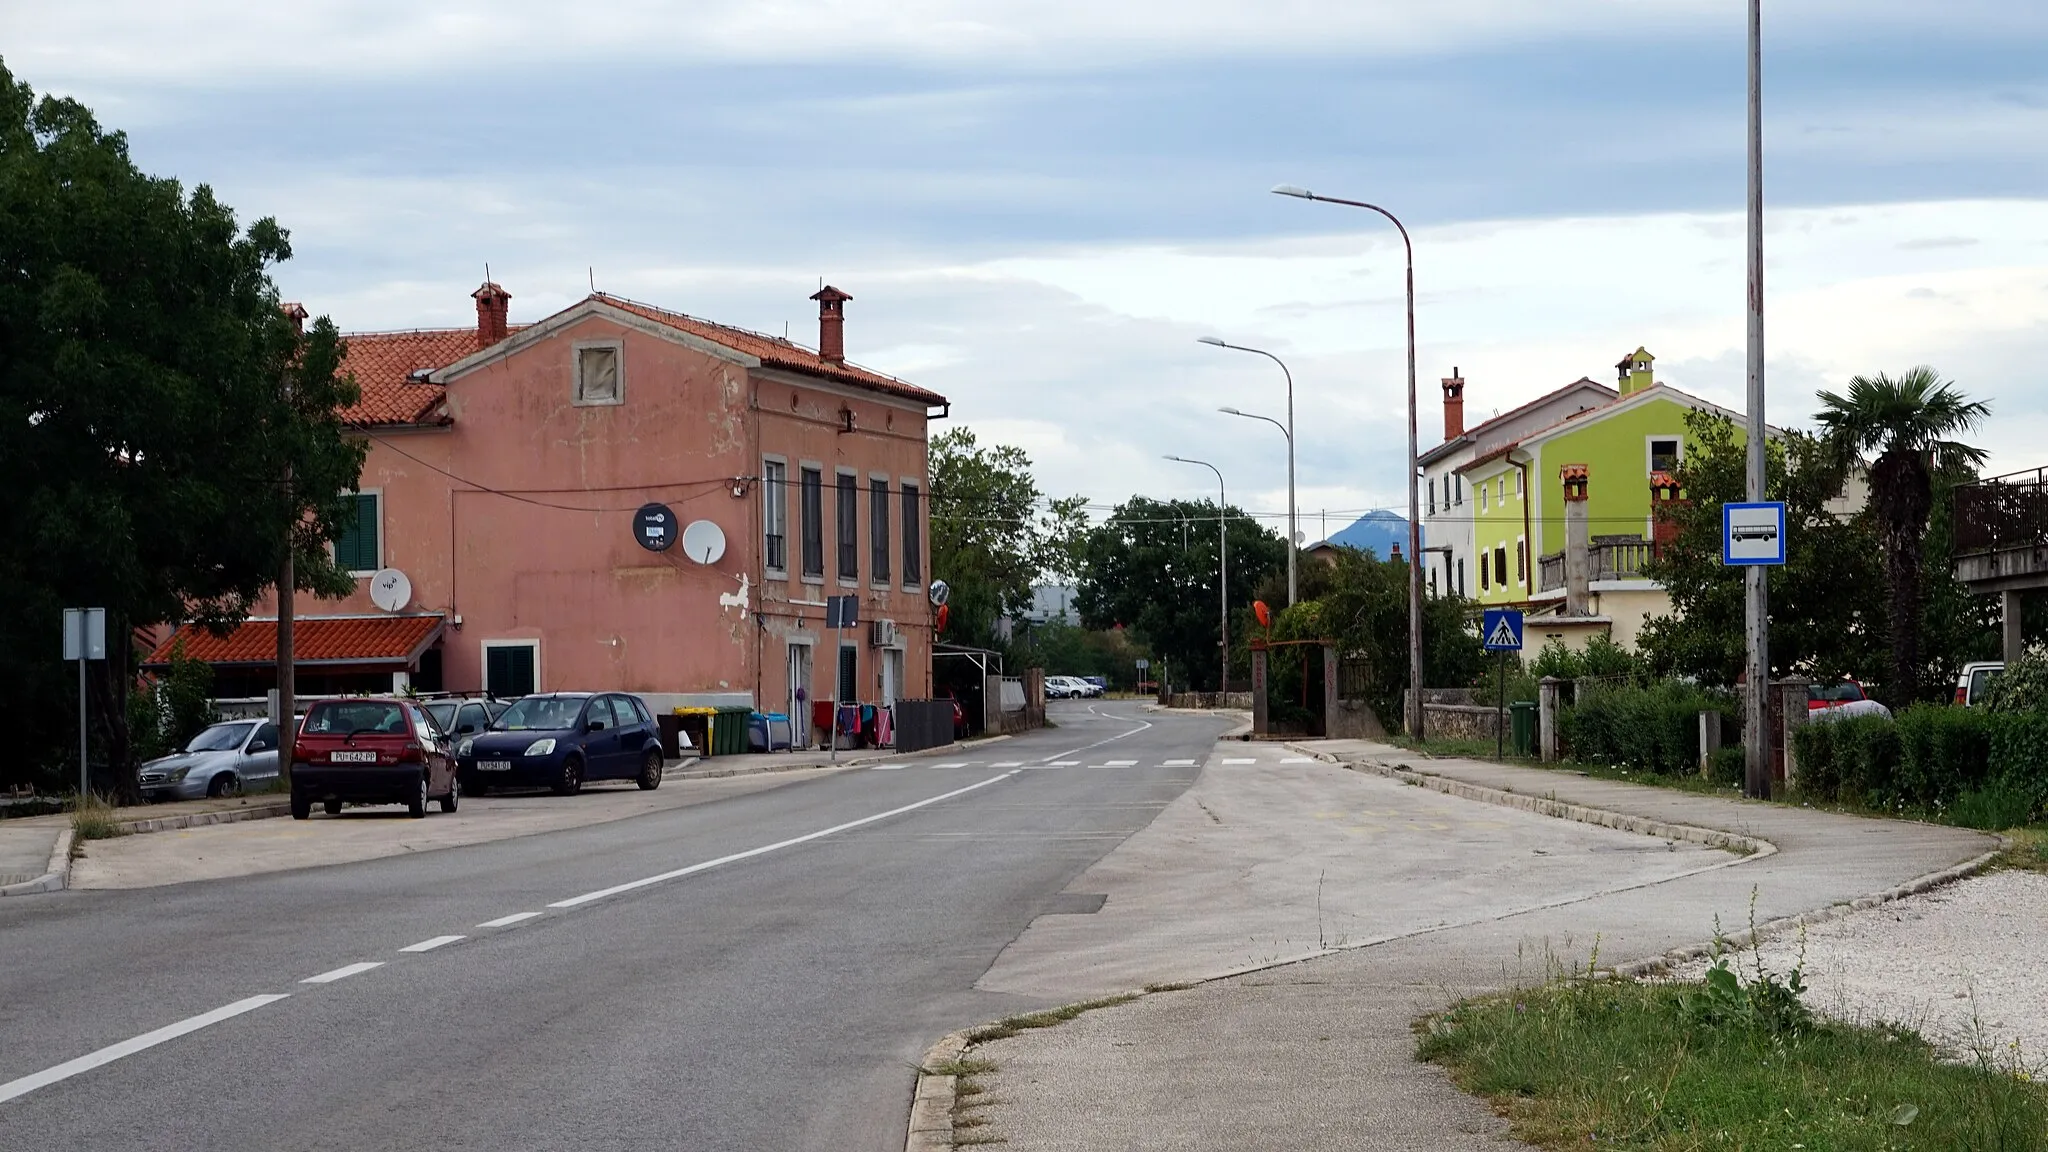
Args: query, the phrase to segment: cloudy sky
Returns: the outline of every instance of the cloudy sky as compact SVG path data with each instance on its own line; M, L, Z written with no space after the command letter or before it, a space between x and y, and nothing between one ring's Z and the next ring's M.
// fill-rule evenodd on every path
M212 185L247 218L273 214L291 229L298 256L278 273L284 292L354 330L467 323L486 262L529 321L598 288L742 326L813 341L819 278L849 290L849 355L950 395L957 420L1030 451L1048 493L1201 495L1214 481L1162 453L1214 460L1248 509L1284 509L1284 454L1277 430L1215 413L1221 404L1280 415L1284 389L1269 361L1195 344L1206 334L1273 350L1294 369L1307 535L1372 506L1401 504L1403 361L1399 240L1376 215L1268 195L1276 182L1387 204L1415 231L1424 446L1442 430L1434 381L1461 367L1478 416L1611 366L1640 343L1658 355L1661 379L1738 408L1742 397L1744 18L1741 0L1093 0L654 0L230 3L225 0L0 0L0 55L21 80L88 101L150 171ZM1809 424L1815 388L1931 362L1996 409L1983 438L2001 468L2048 464L2048 7L2034 0L1774 0L1766 10L1769 373L1774 421Z

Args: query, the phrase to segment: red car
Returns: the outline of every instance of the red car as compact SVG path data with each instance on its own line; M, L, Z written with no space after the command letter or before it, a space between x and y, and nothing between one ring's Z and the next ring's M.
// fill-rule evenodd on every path
M460 801L455 759L449 738L417 702L394 698L352 698L314 703L309 709L292 748L291 809L294 819L307 819L316 799L330 816L340 812L344 803L405 804L414 818L424 818L429 800L437 800L443 812L454 813Z
M1821 711L1854 702L1866 701L1867 697L1860 684L1853 680L1844 680L1831 684L1816 684L1808 686L1808 702L1809 712Z

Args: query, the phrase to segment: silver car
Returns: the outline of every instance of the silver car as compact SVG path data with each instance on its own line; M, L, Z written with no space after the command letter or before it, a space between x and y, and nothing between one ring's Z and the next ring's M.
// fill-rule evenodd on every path
M139 776L139 789L146 800L187 799L233 795L247 787L267 785L278 777L279 728L274 721L249 719L217 723L196 734L182 751L142 764Z

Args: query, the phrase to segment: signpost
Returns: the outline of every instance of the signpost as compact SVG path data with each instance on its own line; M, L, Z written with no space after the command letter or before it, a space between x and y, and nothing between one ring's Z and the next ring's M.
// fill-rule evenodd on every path
M845 629L858 625L858 595L838 595L827 597L826 626L835 630L835 690L829 713L830 741L830 761L836 763L839 710L846 695L845 670L843 655L843 635Z
M1523 650L1524 615L1521 611L1508 609L1485 609L1482 620L1482 638L1485 651L1500 653L1498 668L1498 693L1496 726L1497 744L1497 759L1504 759L1505 713L1505 671L1507 654ZM1418 686L1418 708L1423 703Z
M1142 694L1149 682L1147 676L1150 666L1150 660L1142 657L1135 660L1136 674L1136 690Z
M1780 566L1786 564L1786 505L1780 501L1723 504L1723 541L1722 564L1732 566Z
M106 659L106 621L104 608L66 608L64 612L63 659L77 661L79 673L80 775L79 801L82 806L90 795L88 750L87 661Z

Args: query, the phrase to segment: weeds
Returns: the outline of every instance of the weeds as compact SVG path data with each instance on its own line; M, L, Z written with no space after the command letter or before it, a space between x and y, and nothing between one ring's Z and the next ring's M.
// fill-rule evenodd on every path
M1051 1027L1070 1020L1088 1011L1120 1005L1137 999L1137 994L1123 994L1064 1006L1046 1011L1013 1016L975 1030L968 1035L971 1043L981 1043L1011 1037L1023 1031Z
M72 805L71 820L75 846L89 840L107 839L125 835L127 831L115 816L115 809L105 797L90 794L80 798Z

